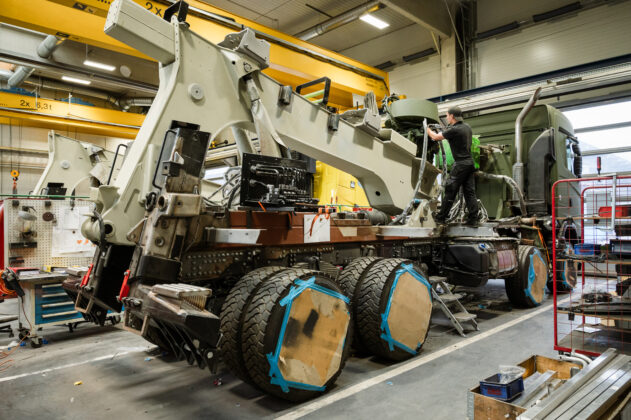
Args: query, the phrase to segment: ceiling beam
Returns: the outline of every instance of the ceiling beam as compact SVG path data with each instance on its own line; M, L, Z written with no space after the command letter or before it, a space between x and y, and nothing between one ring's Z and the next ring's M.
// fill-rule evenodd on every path
M107 136L134 139L144 120L145 115L71 103L48 99L5 92L0 92L0 124L29 126Z
M414 22L443 37L449 38L453 32L448 9L447 4L444 0L381 0L381 2L391 9Z
M145 95L154 95L157 91L157 75L142 76L150 82L125 78L115 73L96 71L82 65L83 60L87 57L86 51L84 46L70 42L66 42L59 47L50 58L42 58L37 53L37 48L46 35L8 25L0 24L0 37L3 41L0 45L0 61L31 67L46 72L48 77L55 76L59 80L61 75L71 76L88 79L98 84L100 89L113 90L119 92L129 90ZM110 52L106 62L118 65L125 63L139 73L143 70L152 70L157 73L157 67L154 63L134 57L124 60L126 56Z

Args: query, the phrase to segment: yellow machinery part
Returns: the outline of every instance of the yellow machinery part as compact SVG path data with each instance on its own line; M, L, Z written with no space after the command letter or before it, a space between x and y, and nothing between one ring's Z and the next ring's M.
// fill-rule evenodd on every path
M281 83L294 86L325 76L332 80L330 103L345 108L353 106L352 93L363 95L370 91L374 92L378 100L384 97L388 90L388 73L264 26L213 7L199 1L192 0L188 3L193 7L231 19L238 23L252 28L276 39L303 49L302 51L287 45L282 45L271 40L270 65L264 72ZM3 0L0 10L0 21L54 35L95 46L131 55L147 58L135 50L109 37L103 32L106 12L111 1L107 0L84 0L80 1L60 0ZM226 34L234 32L236 29L191 12L187 20L193 30L209 40L216 43L224 39ZM134 0L139 4L161 16L169 4L158 1ZM355 67L355 71L345 65Z
M30 126L107 136L134 139L145 117L144 115L76 104L4 92L0 92L0 124Z
M357 179L348 174L333 167L318 161L316 164L316 172L314 175L314 198L318 199L320 205L332 205L337 206L339 210L348 211L355 207L370 207L368 200L364 191Z

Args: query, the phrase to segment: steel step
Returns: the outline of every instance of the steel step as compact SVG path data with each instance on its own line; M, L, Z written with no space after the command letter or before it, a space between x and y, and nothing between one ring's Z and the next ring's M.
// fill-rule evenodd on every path
M451 303L456 301L462 298L463 296L462 294L458 293L453 294L449 293L451 294L437 294L444 303Z
M429 276L429 279L428 279L431 284L435 284L448 281L447 280L447 277L441 276Z
M476 319L477 315L475 314L464 312L459 312L457 313L453 313L454 318L459 322L465 322L469 321L474 320Z

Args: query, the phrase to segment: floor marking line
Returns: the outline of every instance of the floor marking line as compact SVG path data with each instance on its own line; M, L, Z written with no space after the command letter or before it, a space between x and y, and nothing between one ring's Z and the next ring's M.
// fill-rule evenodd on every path
M9 381L17 379L24 377L35 375L42 374L54 371L82 365L89 363L108 359L112 359L118 356L123 356L131 353L140 352L140 351L127 351L119 352L102 356L85 361L72 363L56 367L41 370L32 372L24 373L8 377L0 378L0 383Z
M276 420L293 420L307 415L324 407L360 392L394 377L402 374L430 362L454 351L461 349L511 327L519 323L534 317L552 309L553 305L546 306L505 323L480 334L466 339L456 344L419 358L415 358L381 374L358 383L334 393L319 398L312 402L302 406L293 411L277 417ZM556 303L559 304L569 301L569 297Z

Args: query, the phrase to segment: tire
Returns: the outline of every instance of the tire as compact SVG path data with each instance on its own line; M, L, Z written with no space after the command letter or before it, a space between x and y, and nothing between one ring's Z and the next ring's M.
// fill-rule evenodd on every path
M292 299L289 307L283 299L299 287L299 280L305 281L315 277L315 284L341 296L341 291L335 282L323 273L305 269L291 269L274 275L252 294L251 302L247 307L243 324L242 341L245 366L254 384L267 393L291 401L303 401L320 395L332 386L343 368L348 355L352 333L352 325L350 317L350 307L341 299L311 289L309 295L305 294L306 289ZM336 325L325 334L330 340L326 343L338 346L329 359L330 364L326 367L324 376L318 376L316 381L310 373L320 372L313 361L306 361L299 356L312 356L319 361L329 354L324 346L316 346L321 343L312 339L313 333L322 336L322 326ZM337 318L329 317L316 310L317 303L310 309L306 305L317 296L320 301L334 302L329 308L331 314L335 314ZM284 380L291 383L284 391L278 380L279 374L272 375L272 367L278 367L278 372L285 371L279 376ZM305 320L300 318L295 311L302 310L310 316ZM305 379L298 380L290 375L296 372L303 374ZM282 355L279 362L272 363L269 358ZM296 371L289 371L292 366L300 366ZM286 356L291 350L296 357ZM329 334L336 332L332 340ZM285 320L285 311L290 310ZM311 385L307 387L298 384ZM279 355L277 348L281 350Z
M275 274L287 269L286 267L272 266L257 269L248 273L237 282L230 291L222 307L220 315L220 330L222 334L222 341L220 353L222 359L230 371L243 381L252 384L250 376L244 366L244 360L242 350L242 327L244 315L251 296L254 291Z
M358 286L362 281L365 274L371 266L383 259L378 257L361 257L353 260L347 265L339 276L337 282L345 295L350 299L351 311L351 316L354 323L357 318L357 314L356 295ZM357 351L363 353L367 351L366 347L362 343L361 338L358 333L358 329L354 327L353 348Z
M41 348L43 343L41 338L35 338L30 340L30 346L33 348Z
M414 291L420 293L425 300L426 304L422 305L418 302L419 313L409 313L409 317L403 321L412 321L412 324L418 326L417 335L412 337L414 344L403 346L403 342L388 342L384 336L385 332L382 328L382 314L385 314L391 300L394 302L394 293L401 283L394 284L395 279L400 277L396 272L406 264L413 264L410 260L400 259L383 259L373 264L365 273L362 281L358 286L355 296L357 317L355 321L355 327L362 343L372 354L389 360L400 361L415 356L420 350L421 345L425 342L431 320L431 291L425 288L429 285L418 282L424 288L418 288L413 282ZM412 265L412 269L423 278L425 278L420 267ZM397 306L396 302L390 309L388 320L392 322L397 320L390 319L390 315L396 313L391 309ZM397 337L394 332L393 325L388 325L394 341ZM407 340L408 344L413 341Z
M545 297L545 288L548 277L548 266L540 252L535 246L518 245L517 258L518 270L515 275L505 279L505 289L510 302L519 307L530 308L540 305L543 301ZM531 265L534 273L534 277L532 282L529 280ZM540 257L540 261L534 260Z
M563 260L565 261L557 261L556 270L558 277L556 284L557 292L566 293L571 292L577 284L577 273L578 269L576 261ZM553 293L553 277L551 272L550 277L547 283L547 288L549 293Z

